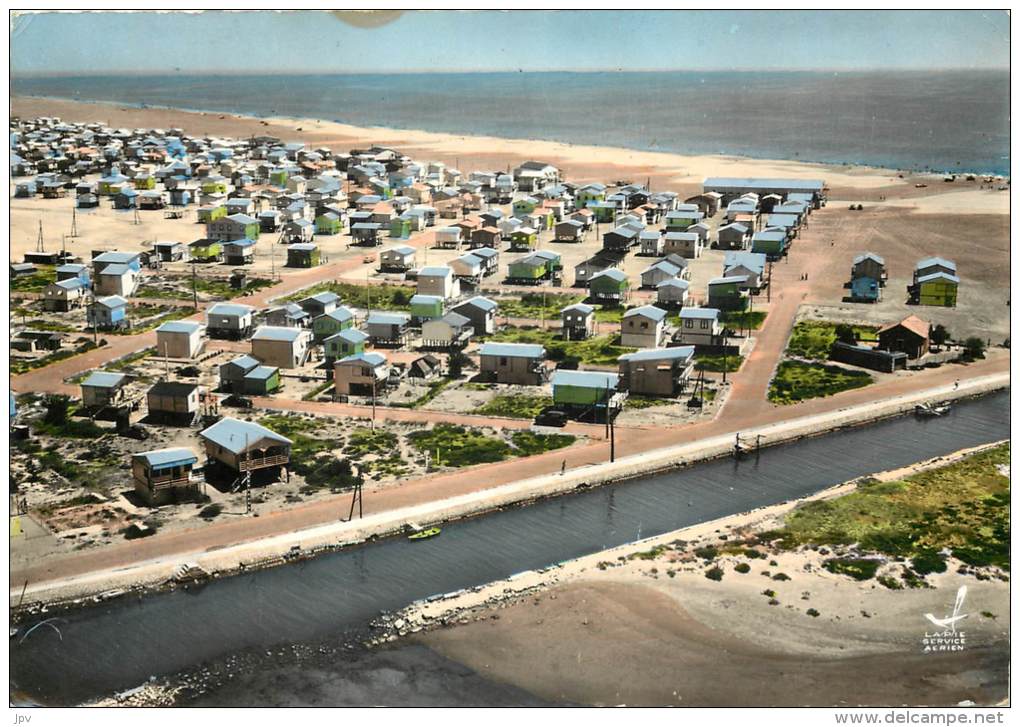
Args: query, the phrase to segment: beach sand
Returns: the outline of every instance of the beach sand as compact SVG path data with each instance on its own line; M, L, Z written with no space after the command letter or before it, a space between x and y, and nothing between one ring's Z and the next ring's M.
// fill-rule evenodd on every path
M714 561L725 572L719 582L704 577L708 566L692 552L696 547L724 543L776 527L797 503L786 503L696 526L607 551L452 597L448 602L417 604L401 614L409 631L432 625L412 638L487 678L521 688L543 699L596 705L665 706L952 706L968 700L979 705L999 704L1008 694L1010 614L1008 580L980 580L956 572L960 564L951 559L946 573L928 575L928 588L891 590L872 580L860 582L824 571L820 564L830 553L825 548L775 552L759 559L723 554ZM949 613L960 585L966 585L965 649L948 653L924 653L922 638L934 629L923 615ZM886 481L952 462L974 450L876 475ZM853 481L801 501L836 497L853 490ZM733 569L740 562L751 566L746 574Z
M466 173L473 170L504 169L527 159L540 159L560 167L570 180L608 182L626 174L638 183L651 176L654 188L668 182L681 194L700 192L703 179L708 176L821 177L834 189L846 187L873 190L887 187L908 189L908 182L887 169L710 155L690 156L598 146L573 145L550 141L461 135L377 127L358 127L332 122L280 117L260 118L212 112L191 112L169 109L124 107L112 104L23 97L11 98L11 115L26 117L52 115L79 122L100 121L115 127L182 128L191 134L245 138L254 135L273 135L287 141L300 141L315 147L326 146L337 150L376 145L391 146L416 157L439 160Z

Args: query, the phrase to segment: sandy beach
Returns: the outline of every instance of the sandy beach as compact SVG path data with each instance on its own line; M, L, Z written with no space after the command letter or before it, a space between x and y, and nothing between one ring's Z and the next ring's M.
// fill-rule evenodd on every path
M770 553L758 561L725 555L715 562L726 572L721 581L708 580L694 550L709 545L719 547L778 526L793 508L810 499L832 499L855 489L852 481L801 501L704 524L598 554L437 603L418 604L399 616L405 632L418 632L413 639L493 680L519 687L541 698L607 706L869 706L997 704L1008 694L1009 584L1002 580L979 580L958 573L960 562L951 560L947 572L928 576L929 587L894 591L870 581L859 582L827 572L820 565L830 550L815 548ZM958 587L968 585L966 648L956 653L924 653L922 639L932 629L922 614L949 610ZM951 463L977 450L970 450L875 476L887 481ZM742 560L752 567L744 575L733 569Z
M690 156L598 146L575 145L532 139L509 139L487 136L471 136L377 127L357 127L333 122L283 117L258 118L232 114L153 108L132 108L112 104L26 97L11 98L12 115L27 117L49 115L85 122L98 121L117 127L183 128L194 134L243 138L255 135L273 135L288 141L301 141L311 146L347 147L392 146L413 156L442 161L465 172L475 169L505 169L527 159L542 159L559 167L570 180L607 182L621 174L633 175L635 183L650 177L654 188L667 184L683 195L698 192L705 176L823 177L837 196L843 187L871 191L887 188L906 188L909 182L888 169L711 155Z

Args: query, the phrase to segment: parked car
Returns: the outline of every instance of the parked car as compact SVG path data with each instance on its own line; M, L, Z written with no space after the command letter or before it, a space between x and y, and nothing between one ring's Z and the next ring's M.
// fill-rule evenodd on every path
M546 408L539 413L534 420L534 424L539 426L564 427L567 423L568 419L566 413L560 410L551 408Z

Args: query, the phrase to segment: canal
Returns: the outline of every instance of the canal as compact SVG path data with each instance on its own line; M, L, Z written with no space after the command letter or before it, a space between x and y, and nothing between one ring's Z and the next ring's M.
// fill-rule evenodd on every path
M852 478L1009 437L1009 392L1000 392L956 404L948 416L928 419L905 416L761 450L760 455L739 462L723 459L572 494L445 525L441 537L417 543L394 537L291 565L219 580L198 588L114 601L60 616L59 631L42 626L20 641L28 623L10 645L11 688L46 704L70 704L138 685L150 677L171 674L216 657L251 648L330 638L363 626L381 610L395 610L424 597L470 587L712 519L812 494Z

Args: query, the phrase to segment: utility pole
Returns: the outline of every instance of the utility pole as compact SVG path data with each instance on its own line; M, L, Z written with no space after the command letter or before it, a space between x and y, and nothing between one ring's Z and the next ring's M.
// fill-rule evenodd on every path
M725 384L727 380L728 359L727 342L727 338L724 331L722 338L723 338L723 383Z
M363 517L363 495L362 482L359 480L355 482L350 509L347 521L351 521L353 518L353 514L356 503L358 507L359 519Z
M39 222L39 227L37 239L36 252L44 252L44 239L43 234L42 219Z
M197 291L197 272L196 265L194 261L192 261L192 278L193 300L193 306L196 311L198 310Z
M771 303L772 279L772 275L773 263L770 259L768 267L768 275L767 298L767 302Z
M72 220L71 224L70 237L74 238L78 236L78 233L76 221L76 206L72 206Z
M375 373L373 369L372 376L372 394L371 405L372 413L371 428L374 432L375 427L376 413L376 384Z

